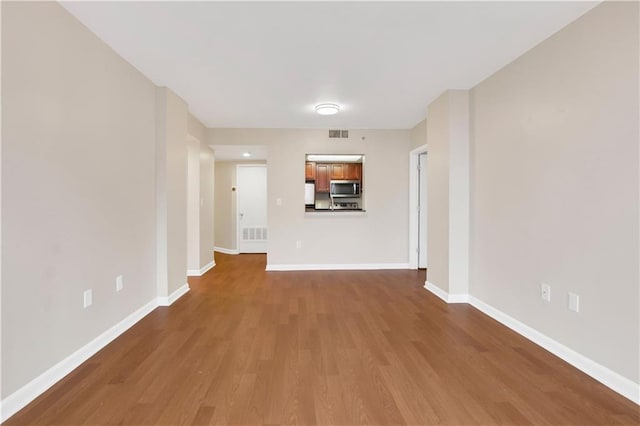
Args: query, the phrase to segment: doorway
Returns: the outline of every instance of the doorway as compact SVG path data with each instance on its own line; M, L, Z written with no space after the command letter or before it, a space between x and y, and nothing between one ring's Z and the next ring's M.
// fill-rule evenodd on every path
M410 152L410 180L409 189L410 193L409 206L410 215L409 228L409 264L411 269L426 268L428 263L427 240L427 194L428 190L427 171L427 145L423 145L415 149Z
M237 205L237 237L239 253L267 253L267 169L265 164L238 164L236 177Z

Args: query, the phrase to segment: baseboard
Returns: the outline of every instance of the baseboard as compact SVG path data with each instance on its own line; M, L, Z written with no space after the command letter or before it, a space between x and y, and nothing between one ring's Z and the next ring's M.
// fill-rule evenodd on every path
M621 395L640 405L640 385L567 347L499 310L470 295L464 294L450 294L426 280L424 288L432 293L447 303L469 303L477 309L536 344L542 347Z
M187 271L187 275L190 276L194 276L198 277L203 275L211 269L216 265L213 259L210 263L202 267L201 269L197 270L190 269Z
M426 289L447 303L469 303L469 296L466 294L450 294L432 283L426 280L424 288Z
M158 306L158 299L153 299L81 348L58 363L4 399L0 403L0 422L4 422L68 374L151 312Z
M221 247L214 247L214 251L217 252L219 252L225 254L234 255L238 255L239 253L239 251L238 250L234 250Z
M399 269L409 269L409 263L386 263L382 264L372 263L366 264L266 264L266 271L301 271L324 270L370 270Z
M567 347L488 304L472 296L469 296L469 303L477 309L538 345L542 347L603 384L623 396L639 405L640 405L640 385L625 377L590 359Z
M187 283L182 286L173 292L167 297L158 297L158 306L170 306L178 299L190 290L188 283Z

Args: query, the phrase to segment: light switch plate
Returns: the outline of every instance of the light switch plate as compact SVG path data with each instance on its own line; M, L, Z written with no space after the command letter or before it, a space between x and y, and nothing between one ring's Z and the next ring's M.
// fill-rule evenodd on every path
M83 307L86 308L92 305L92 290L90 289L86 290L85 290L83 294Z
M568 309L574 312L579 312L579 295L569 292L568 299Z

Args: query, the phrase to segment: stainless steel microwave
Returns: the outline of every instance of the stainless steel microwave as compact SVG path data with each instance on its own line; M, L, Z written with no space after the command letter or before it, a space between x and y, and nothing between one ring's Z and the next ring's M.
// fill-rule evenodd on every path
M356 180L330 180L330 196L334 198L339 197L360 197L361 193L361 185L360 181Z

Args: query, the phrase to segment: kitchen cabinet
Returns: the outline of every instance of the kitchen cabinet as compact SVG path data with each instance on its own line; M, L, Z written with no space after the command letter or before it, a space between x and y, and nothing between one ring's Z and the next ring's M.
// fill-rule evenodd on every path
M308 181L315 181L316 177L316 163L314 162L306 162L305 165L305 180Z
M361 180L362 174L362 163L335 163L330 165L330 178L337 180Z
M345 179L345 164L331 164L331 171L330 175L331 179L340 180Z
M348 163L344 165L344 179L349 180L361 180L362 174L362 163Z
M316 180L316 192L329 192L330 182L330 164L317 164L316 169L316 174L315 176Z

